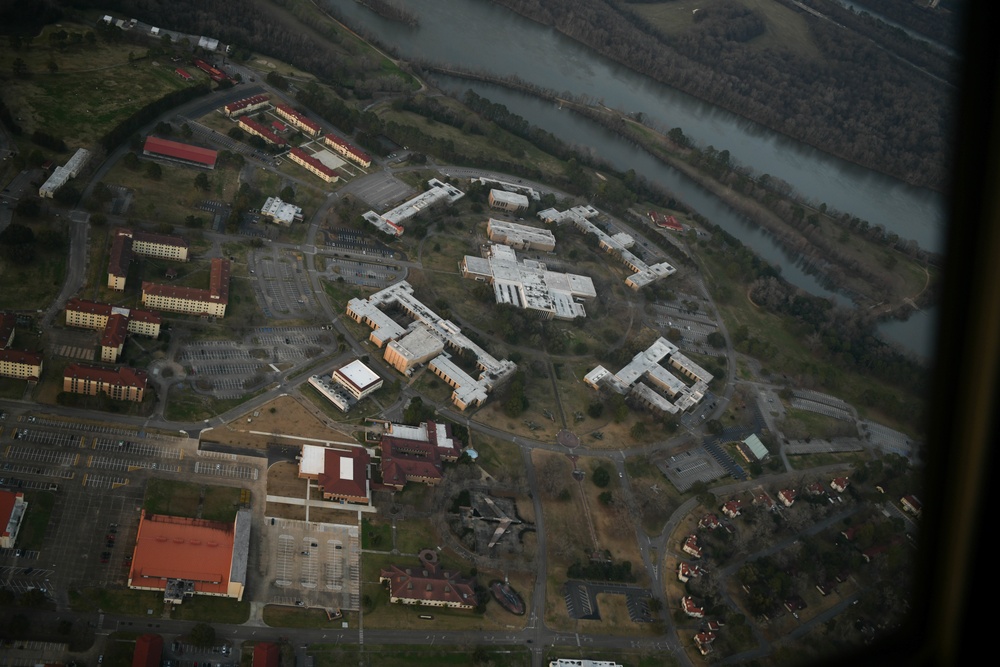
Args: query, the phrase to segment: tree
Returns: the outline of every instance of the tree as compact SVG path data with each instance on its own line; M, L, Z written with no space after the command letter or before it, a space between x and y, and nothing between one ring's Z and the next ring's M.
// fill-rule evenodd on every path
M158 163L154 162L147 163L146 171L146 175L151 179L155 180L159 180L162 176L162 168Z
M634 424L630 430L630 433L633 439L639 440L646 435L647 429L645 422L639 421Z
M190 139L193 135L193 131L188 123L183 123L180 128L180 132L183 138Z
M205 623L197 623L192 629L190 635L190 639L196 646L205 647L213 645L215 641L216 633L214 627Z
M12 71L15 77L22 78L27 76L29 72L27 64L22 58L16 58L12 63Z
M132 171L138 171L141 167L141 162L135 153L127 152L123 157L122 164L128 169Z
M0 235L0 245L3 249L4 255L11 261L15 263L24 264L31 262L35 255L35 235L31 228L20 223L12 222Z
M714 348L723 348L725 345L725 337L721 333L717 331L712 331L706 338L707 342Z
M295 192L291 185L283 187L279 194L280 199L287 202L294 202Z
M606 488L609 484L611 480L611 476L609 471L605 466L601 465L594 470L591 478L594 485L600 488Z
M206 173L201 172L194 178L194 183L196 187L204 191L208 191L210 189L211 185L210 181Z

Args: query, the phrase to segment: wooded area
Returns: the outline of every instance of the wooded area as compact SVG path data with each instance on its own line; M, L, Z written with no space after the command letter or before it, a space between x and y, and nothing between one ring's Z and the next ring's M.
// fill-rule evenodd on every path
M500 4L554 28L634 70L828 152L911 183L940 190L947 185L952 110L950 86L917 68L943 73L951 70L945 62L894 28L857 19L856 23L867 25L865 34L845 29L829 21L806 15L810 38L823 57L816 60L788 50L753 48L752 43L766 19L734 0L715 3L710 11L697 11L688 30L670 36L657 30L627 4L613 0L494 0ZM831 10L832 3L820 3L824 13ZM922 59L911 65L908 56Z

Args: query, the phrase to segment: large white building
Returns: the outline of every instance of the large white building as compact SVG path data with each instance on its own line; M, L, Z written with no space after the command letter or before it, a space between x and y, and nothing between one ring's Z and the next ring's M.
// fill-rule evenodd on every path
M449 204L461 199L465 193L453 186L435 178L428 181L429 189L381 215L372 210L363 214L364 219L385 233L396 236L401 236L404 230L402 223L437 204L445 203Z
M490 245L484 257L465 256L462 262L463 277L486 281L492 284L497 303L506 304L540 313L547 319L573 319L587 316L584 307L578 300L596 298L596 290L590 277L573 274L548 271L544 263L527 259L518 262L515 251L506 245Z
M290 226L293 222L302 221L303 217L303 212L301 208L290 203L287 203L277 197L268 197L264 204L260 210L261 215L271 220L275 223L285 226Z
M605 386L620 394L629 393L643 403L654 409L673 414L684 411L700 402L704 397L713 376L680 352L677 346L661 337L647 349L636 354L632 361L616 373L612 373L602 366L598 366L585 375L584 382L595 389ZM664 360L689 381L690 385L660 364ZM655 390L643 381L648 378L660 391Z
M370 340L379 347L386 347L385 360L403 373L408 373L417 365L429 358L428 368L453 387L452 399L454 404L462 410L469 406L482 404L489 393L513 375L518 365L508 360L498 360L461 333L461 329L451 321L442 318L413 296L413 287L407 281L401 281L376 293L365 299L351 298L346 313L356 321L371 326ZM474 356L478 377L474 377L454 362L446 348L464 356ZM382 309L397 306L414 320L405 328ZM411 335L420 337L419 345L412 342Z
M345 388L358 402L383 386L383 379L360 360L355 360L335 371L332 376L333 380Z
M79 148L64 166L57 167L45 182L39 187L39 196L45 198L52 198L57 190L63 186L69 179L77 176L89 160L91 154L87 149Z
M488 200L491 207L495 209L513 213L517 213L525 211L529 205L529 200L525 195L500 189L491 189Z
M504 244L520 250L538 250L548 252L553 250L555 246L555 238L551 231L511 222L503 221L490 218L487 224L487 233L491 241Z
M638 289L659 279L668 277L677 271L673 266L665 262L652 265L648 265L630 250L636 242L630 235L623 233L609 235L589 220L600 214L597 210L590 206L578 206L562 212L550 208L539 212L538 217L550 224L559 224L567 221L572 223L585 234L594 234L599 240L600 247L617 258L635 273L624 281L631 288Z

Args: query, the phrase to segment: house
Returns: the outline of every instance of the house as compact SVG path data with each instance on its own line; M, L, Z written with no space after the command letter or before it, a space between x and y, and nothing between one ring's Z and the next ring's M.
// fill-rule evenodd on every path
M698 526L703 529L714 530L722 526L718 518L714 513L708 513L699 520Z
M810 483L806 488L806 492L811 496L822 496L826 494L826 491L822 484L818 482Z
M849 484L849 477L839 477L833 479L830 483L831 488L839 493L841 493L845 491Z
M790 507L794 504L797 494L797 492L793 489L784 489L778 492L778 497L782 504L786 507Z
M904 510L918 517L920 517L922 513L922 503L913 495L905 495L900 501Z
M702 557L702 549L697 546L697 537L695 534L691 534L686 538L682 548L683 551L688 554L697 559Z
M677 575L678 580L685 584L690 579L699 577L706 572L697 565L680 562L678 566Z
M741 515L742 503L740 500L730 500L723 505L721 509L724 515L731 519L734 519Z
M684 613L690 617L695 618L704 618L704 609L700 607L695 603L694 598L690 596L682 597L681 604L681 608Z
M762 491L755 495L752 501L752 505L759 505L768 510L776 510L776 504L772 498L766 492Z
M712 642L716 639L716 634L710 631L706 632L704 631L698 633L694 636L694 640L697 647L702 655L707 655L712 651L711 646Z

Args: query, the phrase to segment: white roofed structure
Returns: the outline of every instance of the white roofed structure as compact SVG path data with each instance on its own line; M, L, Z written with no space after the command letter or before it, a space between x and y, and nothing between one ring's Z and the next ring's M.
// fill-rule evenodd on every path
M402 223L436 204L443 203L453 203L464 196L464 192L453 186L434 178L428 181L429 189L381 215L372 210L363 214L364 219L385 233L400 237L404 230Z
M269 197L260 210L261 215L271 219L275 223L285 226L290 226L293 222L302 220L303 213L301 208L290 203L286 203L277 197Z
M612 373L602 366L596 367L585 376L584 382L595 389L605 386L620 394L630 393L638 400L652 408L672 414L684 411L700 402L704 397L713 376L680 352L677 346L661 337L645 350L636 354L630 362L617 373ZM690 385L661 364L665 359L672 369L680 371L683 376L689 380ZM660 390L659 391L642 382L645 377Z
M491 241L504 244L520 250L539 250L548 252L555 248L555 238L551 231L520 224L489 218L487 225L487 233Z
M513 249L505 245L492 244L487 250L484 259L466 255L462 263L463 277L487 281L493 285L496 302L543 313L547 319L572 319L586 316L584 306L576 300L596 298L596 290L590 277L549 271L544 263L533 260L523 260L519 263Z

